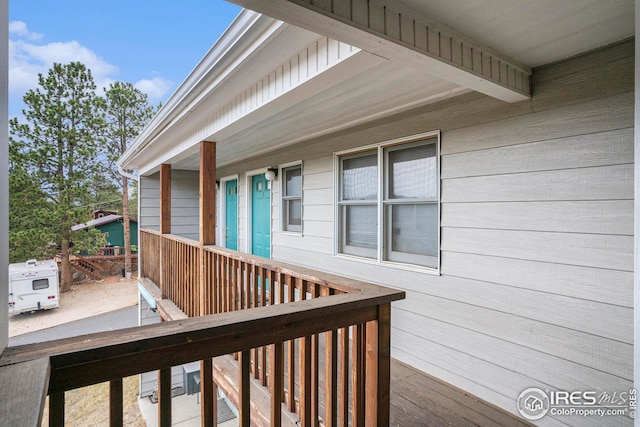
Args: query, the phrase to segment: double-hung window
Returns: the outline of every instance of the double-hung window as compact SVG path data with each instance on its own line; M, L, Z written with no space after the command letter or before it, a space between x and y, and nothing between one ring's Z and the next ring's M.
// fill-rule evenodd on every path
M355 152L337 154L338 186L337 212L338 224L337 231L338 253L367 258L381 262L408 264L435 269L439 269L439 133L421 135L407 139L390 141L386 143L361 149Z
M302 168L301 164L290 166L282 169L283 182L282 189L282 218L283 216L282 227L283 231L288 231L302 233Z

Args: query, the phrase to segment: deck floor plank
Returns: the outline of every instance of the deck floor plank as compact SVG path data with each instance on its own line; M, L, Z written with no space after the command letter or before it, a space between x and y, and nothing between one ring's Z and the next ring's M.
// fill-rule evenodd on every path
M432 420L440 420L433 425L477 426L481 427L506 426L533 426L530 423L496 406L439 379L416 369L397 360L392 358L391 371L391 425L407 425L403 421L410 417L421 425L432 425Z

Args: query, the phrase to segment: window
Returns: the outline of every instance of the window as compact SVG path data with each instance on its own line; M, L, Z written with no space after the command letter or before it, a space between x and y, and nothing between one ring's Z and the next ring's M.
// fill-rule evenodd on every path
M439 265L439 172L438 133L425 135L402 141L394 141L360 150L356 153L341 153L337 155L339 192L337 201L338 235L338 253L368 258L381 262L403 263L437 269Z
M33 290L37 290L48 289L49 287L49 283L48 279L44 278L46 279L37 279L32 281L32 288Z
M283 221L282 225L283 231L302 232L302 166L299 164L293 166L282 168L282 215Z

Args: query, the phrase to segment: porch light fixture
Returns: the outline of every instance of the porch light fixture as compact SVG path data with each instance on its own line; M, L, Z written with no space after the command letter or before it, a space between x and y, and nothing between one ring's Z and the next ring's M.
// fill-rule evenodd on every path
M268 181L272 181L275 179L276 179L278 173L278 169L273 167L269 167L267 170L266 174L265 172L265 177Z

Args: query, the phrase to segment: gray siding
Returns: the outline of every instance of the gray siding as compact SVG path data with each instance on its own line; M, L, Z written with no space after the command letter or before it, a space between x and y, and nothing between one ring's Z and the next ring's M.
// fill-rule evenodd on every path
M172 234L195 240L199 240L199 206L198 171L171 170L171 228ZM139 198L140 214L140 227L158 231L160 220L160 181L159 172L152 175L140 177L140 194Z
M468 94L321 139L316 139L221 171L226 175L303 158L303 237L280 232L278 191L272 191L273 210L272 257L405 290L408 298L393 305L392 356L514 412L517 396L526 388L620 392L633 388L633 41L627 42L534 71L532 100L510 105L476 94ZM334 246L334 185L333 152L440 128L442 161L441 276L333 256ZM546 416L539 425L631 425L630 418L574 418Z
M172 234L199 241L199 171L172 170L171 175L171 228Z
M144 228L159 231L160 217L159 218L160 210L160 182L159 173L148 176L140 176L139 183L139 209L140 213L139 224L140 228Z

